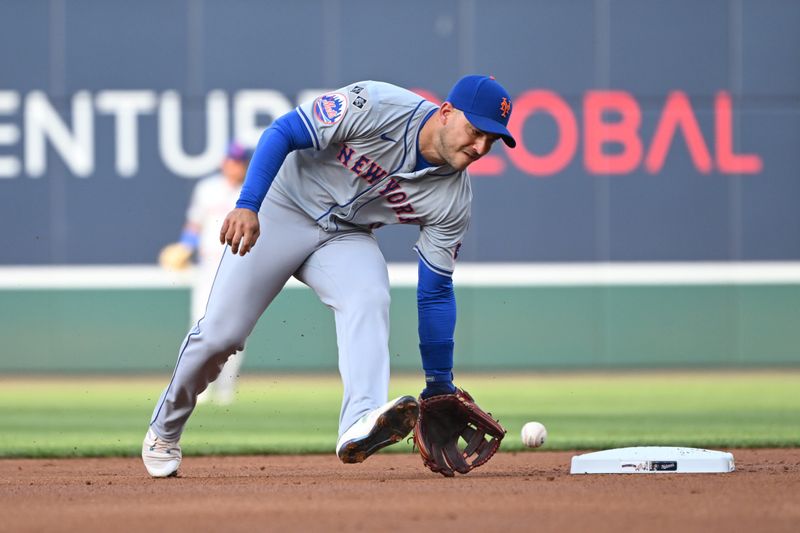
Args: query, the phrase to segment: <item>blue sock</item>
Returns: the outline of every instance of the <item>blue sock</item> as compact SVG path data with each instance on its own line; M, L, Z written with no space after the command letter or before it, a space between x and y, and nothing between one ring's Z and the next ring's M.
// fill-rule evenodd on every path
M456 392L456 388L452 381L441 381L437 382L428 383L420 395L424 399L434 396L448 394L452 394Z

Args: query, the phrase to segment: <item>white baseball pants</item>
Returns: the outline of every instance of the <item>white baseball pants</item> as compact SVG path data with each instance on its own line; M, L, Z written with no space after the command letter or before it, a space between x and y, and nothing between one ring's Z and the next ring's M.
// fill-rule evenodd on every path
M344 388L339 424L339 436L362 416L387 401L389 376L389 354L388 350L390 293L386 263L373 235L366 231L326 232L287 198L271 189L259 213L261 235L249 254L241 257L226 251L220 263L209 297L205 315L186 336L181 346L172 379L162 394L153 412L151 427L164 440L178 440L196 404L196 398L217 376L230 355L244 349L245 341L268 306L293 275L313 289L323 302L334 311L338 345L338 365Z

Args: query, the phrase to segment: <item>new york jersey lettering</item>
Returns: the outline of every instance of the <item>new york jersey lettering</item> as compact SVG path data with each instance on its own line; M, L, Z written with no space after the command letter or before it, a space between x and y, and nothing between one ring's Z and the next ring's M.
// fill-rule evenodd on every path
M360 177L371 186L381 181L388 175L388 171L384 169L376 162L364 155L358 155L354 149L342 143L342 147L337 157L341 164ZM409 200L408 194L402 190L401 183L392 177L378 192L385 199L397 216L398 222L403 223L414 222L415 217L403 216L415 213L414 207Z

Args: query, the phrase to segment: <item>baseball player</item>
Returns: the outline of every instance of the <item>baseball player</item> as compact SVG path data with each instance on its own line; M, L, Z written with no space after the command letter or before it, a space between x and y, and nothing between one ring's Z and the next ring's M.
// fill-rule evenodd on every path
M227 213L239 197L251 155L251 151L235 141L230 143L220 167L220 172L199 181L193 191L180 240L164 247L159 254L159 262L165 269L180 270L187 268L193 255L197 254L197 268L194 274L191 296L191 320L194 325L204 315L207 300L216 271L225 248L219 245L219 229ZM244 358L244 351L238 351L230 357L217 378L198 398L198 402L208 401L224 405L233 403L238 373Z
M444 395L473 411L478 408L452 381L456 305L451 277L460 246L470 220L471 189L466 167L487 153L499 138L511 148L516 144L507 127L512 107L510 95L493 77L467 76L458 81L440 107L405 89L384 82L362 81L323 95L279 118L264 132L255 151L239 199L221 227L220 241L231 247L220 262L204 315L184 338L171 380L156 404L142 450L144 464L151 477L175 476L181 461L180 438L200 393L216 378L228 357L242 348L257 321L292 275L307 285L334 311L343 391L336 453L343 463L360 462L379 449L403 439L418 423L421 403ZM386 224L417 224L421 230L415 248L419 259L418 304L420 349L426 385L418 399L405 395L387 402L389 377L389 283L386 264L372 231ZM460 428L484 463L496 448L484 444L481 426ZM433 462L442 461L441 446L433 442ZM452 468L446 464L438 471L452 476ZM454 465L463 474L469 467Z

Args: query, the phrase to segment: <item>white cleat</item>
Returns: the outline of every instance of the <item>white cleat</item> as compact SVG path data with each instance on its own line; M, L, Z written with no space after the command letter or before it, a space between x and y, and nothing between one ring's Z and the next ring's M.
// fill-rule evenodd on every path
M338 440L336 450L337 455L343 463L361 463L369 456L380 449L400 441L409 434L414 427L418 418L419 406L416 399L411 396L403 396L390 401L365 415L352 425Z
M143 442L142 451L142 457L145 467L150 475L157 478L169 477L176 476L182 457L180 445L178 441L167 441L157 436L152 429L149 429Z

